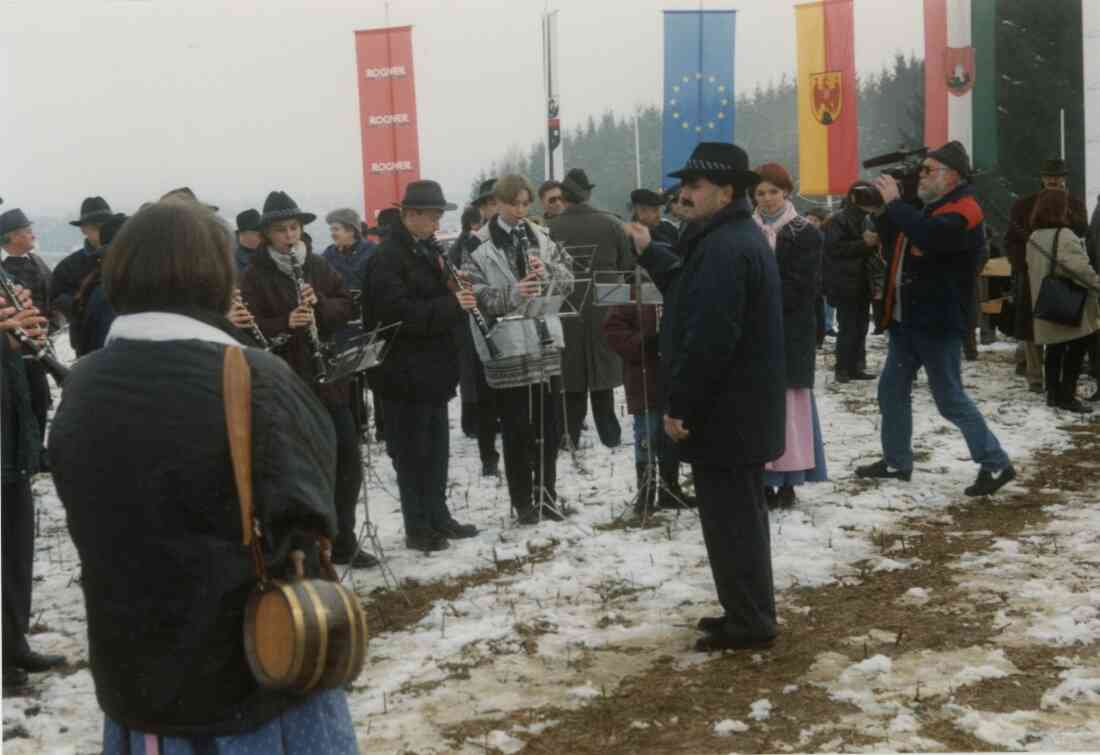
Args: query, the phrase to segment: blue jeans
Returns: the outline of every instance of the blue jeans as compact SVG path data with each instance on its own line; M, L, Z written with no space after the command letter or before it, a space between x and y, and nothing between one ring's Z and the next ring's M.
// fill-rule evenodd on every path
M824 312L824 326L827 331L834 330L836 308L832 306L826 301Z
M924 366L935 403L940 414L959 428L965 439L972 457L983 469L995 473L1010 465L1008 458L975 405L965 392L961 377L962 335L930 335L896 324L889 331L888 355L878 385L878 400L882 417L881 438L885 461L891 468L908 471L913 469L912 438L912 384L919 367Z
M652 409L645 413L633 415L635 463L638 465L650 463L649 450L652 449L652 458L653 462L679 463L678 449L673 441L669 438L664 429L662 412L656 409Z

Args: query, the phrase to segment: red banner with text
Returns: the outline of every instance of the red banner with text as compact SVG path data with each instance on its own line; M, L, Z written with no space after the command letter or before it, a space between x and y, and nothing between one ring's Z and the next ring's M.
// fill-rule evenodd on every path
M364 185L365 219L373 226L379 212L400 201L406 185L420 178L419 148L412 47L412 26L355 31L361 126Z

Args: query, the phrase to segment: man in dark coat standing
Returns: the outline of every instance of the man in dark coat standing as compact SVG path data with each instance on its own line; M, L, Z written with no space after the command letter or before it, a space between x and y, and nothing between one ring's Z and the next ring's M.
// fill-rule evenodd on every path
M614 409L614 389L622 385L622 367L620 358L609 346L602 329L607 310L594 306L592 290L596 282L611 282L608 273L633 269L628 239L620 223L613 215L595 208L588 202L594 187L583 170L571 169L561 184L566 209L550 221L549 228L553 240L568 251L579 264L575 270L578 277L592 279L591 284L576 286L564 311L575 309L579 316L561 318L566 344L563 356L562 378L565 395L565 428L574 449L579 447L581 427L587 413L590 396L595 425L601 441L606 447L615 447L621 442L621 428ZM590 254L590 262L586 265L582 260Z
M438 183L426 180L409 183L401 204L401 219L368 261L368 292L363 298L363 322L368 329L400 322L401 326L383 363L367 374L372 390L382 398L384 413L392 430L385 439L396 472L408 547L427 552L448 548L448 539L476 536L477 528L454 520L446 504L449 439L447 404L454 395L459 376L458 347L454 332L477 304L472 290L457 287L447 274L442 259L444 251L434 238L442 212L456 208L447 202Z
M775 376L786 374L781 285L775 256L754 220L746 192L760 177L748 169L748 155L733 144L700 142L683 169L670 175L683 180L682 196L692 220L675 249L652 241L648 229L637 223L627 227L637 249L643 252L638 260L662 290L664 309L659 345L661 356L660 388L665 398L664 430L679 446L681 457L692 464L703 534L724 616L702 618L698 628L706 634L695 644L698 651L767 647L778 633L770 548L769 514L764 495L763 466L783 454L785 429L785 384Z
M865 357L865 345L870 318L871 286L867 260L878 253L880 241L877 233L864 227L868 215L852 201L853 191L868 185L864 182L857 182L849 189L844 208L831 217L824 229L825 239L823 273L824 290L829 302L836 310L837 332L835 378L837 382L846 383L852 380L872 380L876 377L867 373L861 368Z
M24 360L17 342L7 334L12 328L19 327L29 334L44 333L46 322L31 304L29 296L21 302L24 311L19 312L0 296L0 384L2 435L0 440L3 514L1 518L2 579L3 649L3 686L5 691L28 682L27 673L44 671L64 663L64 657L39 654L31 650L26 637L30 625L35 532L35 515L30 478L39 470L40 434L31 403L31 392L27 380Z
M82 202L80 216L77 220L71 221L70 225L79 227L85 238L83 247L64 258L52 271L51 308L62 313L72 324L74 300L83 282L98 266L101 255L100 227L114 215L107 201L99 196L85 198ZM74 350L80 356L78 348L79 328L70 328L69 339Z
M1005 253L1011 259L1014 283L1014 301L1015 337L1024 343L1027 367L1026 372L1030 390L1035 393L1043 393L1043 347L1034 343L1032 301L1027 263L1027 243L1032 231L1031 216L1039 196L1037 192L1017 200L1010 209L1009 225L1004 238ZM1065 161L1056 158L1046 160L1040 168L1041 189L1054 189L1066 191L1068 171ZM1078 236L1085 237L1088 233L1088 211L1084 201L1071 195L1069 204L1070 210L1070 226Z

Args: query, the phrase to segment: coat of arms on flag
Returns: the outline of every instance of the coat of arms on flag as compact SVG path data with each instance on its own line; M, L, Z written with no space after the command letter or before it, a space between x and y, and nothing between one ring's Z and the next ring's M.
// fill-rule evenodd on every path
M828 71L821 73L811 74L810 84L812 113L815 119L823 125L829 125L835 122L839 116L842 109L842 71Z
M975 51L973 47L963 47L957 48L947 47L945 53L945 66L948 91L955 96L963 96L972 90L975 78Z

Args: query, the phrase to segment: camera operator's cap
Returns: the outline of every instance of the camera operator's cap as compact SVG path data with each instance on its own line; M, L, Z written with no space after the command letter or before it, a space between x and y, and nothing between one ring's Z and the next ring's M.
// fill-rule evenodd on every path
M926 157L937 161L948 167L957 171L964 180L968 180L971 175L971 168L969 156L964 146L959 141L950 141L939 148L927 153Z
M20 208L14 208L0 214L0 236L32 225L32 223Z
M641 188L631 192L630 197L630 202L632 206L653 207L662 207L665 202L664 198L658 193L648 189Z
M476 207L493 198L497 179L495 178L490 178L481 182L476 195L472 202Z
M272 191L265 200L260 221L261 229L276 222L297 218L303 227L317 219L315 214L302 211L295 202L285 191Z
M438 182L430 180L421 180L409 183L406 187L404 197L400 203L396 203L395 207L402 209L415 209L420 210L429 209L449 211L457 209L457 205L446 201L441 187Z
M739 183L759 183L761 176L749 169L749 160L746 152L735 144L716 142L700 142L695 148L685 165L679 170L668 174L668 177L685 180L697 177L701 177Z
M239 213L236 217L237 232L260 231L261 214L255 209L249 209Z
M1059 158L1053 158L1044 161L1040 170L1040 176L1063 177L1068 176L1068 169L1065 161Z

